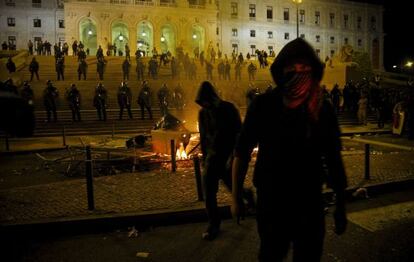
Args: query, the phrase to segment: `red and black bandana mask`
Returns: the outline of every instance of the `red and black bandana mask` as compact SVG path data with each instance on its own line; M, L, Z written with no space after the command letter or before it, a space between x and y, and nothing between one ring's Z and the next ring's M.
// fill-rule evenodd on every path
M320 90L318 83L314 81L313 77L312 68L308 65L301 63L295 63L294 65L288 66L283 69L283 80L281 81L283 84L283 93L285 105L289 108L296 108L304 103L308 103L307 104L308 111L312 119L316 120L319 112Z

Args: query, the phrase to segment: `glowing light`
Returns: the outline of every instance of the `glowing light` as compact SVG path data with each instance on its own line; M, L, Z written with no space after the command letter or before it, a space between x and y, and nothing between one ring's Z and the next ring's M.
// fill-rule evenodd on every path
M142 45L142 43L138 43L138 47L141 47Z
M195 34L194 33L192 37L194 38L192 39L197 39L197 35Z
M180 147L181 148L177 149L176 154L176 159L179 160L183 160L188 159L188 157L186 151L185 151L183 143L180 143Z
M142 32L142 36L144 36L145 38L146 34L145 32L144 32Z
M120 41L123 41L124 39L123 35L121 33L118 38Z
M161 42L164 42L165 41L165 37L163 36L161 36Z
M89 29L88 34L88 35L92 35L93 33L91 29Z
M396 65L391 66L395 69L396 67L397 69L397 65Z
M413 62L412 61L408 61L406 64L407 67L412 67L413 66Z

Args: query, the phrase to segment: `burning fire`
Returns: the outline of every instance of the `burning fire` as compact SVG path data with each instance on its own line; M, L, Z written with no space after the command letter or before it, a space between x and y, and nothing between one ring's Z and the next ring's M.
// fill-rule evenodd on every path
M183 160L188 159L187 153L186 152L184 148L184 144L182 143L180 143L180 146L178 150L177 148L176 155L176 159L179 160Z

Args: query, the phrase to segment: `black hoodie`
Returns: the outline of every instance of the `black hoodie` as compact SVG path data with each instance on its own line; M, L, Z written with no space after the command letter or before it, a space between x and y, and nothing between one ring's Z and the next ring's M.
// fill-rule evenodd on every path
M231 155L239 132L241 127L241 119L238 111L232 103L220 99L214 89L211 83L205 80L200 86L197 97L195 101L201 106L203 106L203 102L209 102L209 107L203 107L199 112L199 126L201 146L204 159L210 159L213 157L227 158Z

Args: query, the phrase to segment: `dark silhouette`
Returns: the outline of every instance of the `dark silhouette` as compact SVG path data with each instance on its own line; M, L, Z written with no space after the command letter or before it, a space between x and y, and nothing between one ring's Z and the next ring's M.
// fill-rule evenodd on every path
M119 116L119 120L123 120L122 119L124 108L126 108L128 112L129 119L131 119L133 118L132 114L131 107L132 94L130 88L128 87L126 82L121 82L121 84L118 90L118 95L117 93L118 98L118 102L120 109Z
M77 121L81 121L80 107L81 103L81 97L80 93L75 84L72 84L70 88L67 92L66 97L67 100L72 113L72 119L74 122Z
M57 89L53 86L52 82L48 79L46 88L44 89L43 96L43 100L45 108L47 115L47 122L51 122L51 115L53 115L53 121L55 122L57 121L56 104L56 99L58 98L59 94Z
M102 83L99 83L95 90L95 93L93 103L97 111L98 119L101 121L106 121L107 117L106 111L107 105L107 92L105 88Z
M11 57L9 57L7 62L6 65L7 70L8 68L9 73L13 73L16 72L16 66Z
M37 80L39 80L39 73L38 75L39 68L39 64L36 59L37 58L33 57L31 62L29 66L29 70L31 74L30 81L34 80L33 79L33 75L36 75Z
M344 202L344 190L347 183L340 152L341 148L340 133L335 113L331 104L322 98L319 84L323 73L323 66L313 49L305 40L299 38L285 45L271 66L271 73L277 88L256 98L249 107L243 125L235 150L235 158L233 164L233 202L232 211L233 215L239 216L240 189L243 183L253 147L259 146L253 180L257 193L257 220L260 242L259 261L282 261L288 252L289 246L293 243L293 261L320 261L325 230L324 219L324 206L321 192L322 184L326 181L336 194L336 209L334 213L337 234L344 233L346 226L346 218Z
M150 120L151 118L152 120L151 102L152 98L152 93L147 81L143 81L142 87L138 96L137 102L141 109L141 119L144 119L145 117L145 108L148 112Z
M218 208L216 195L218 191L219 180L221 179L230 191L232 186L231 179L231 172L232 154L236 139L241 127L241 120L238 109L231 103L220 99L210 82L206 81L201 84L199 89L196 101L201 107L198 118L199 124L201 148L203 155L203 176L205 200L205 204L209 222L208 228L202 235L204 239L213 240L218 235L220 227L221 220ZM250 191L246 191L247 198Z

